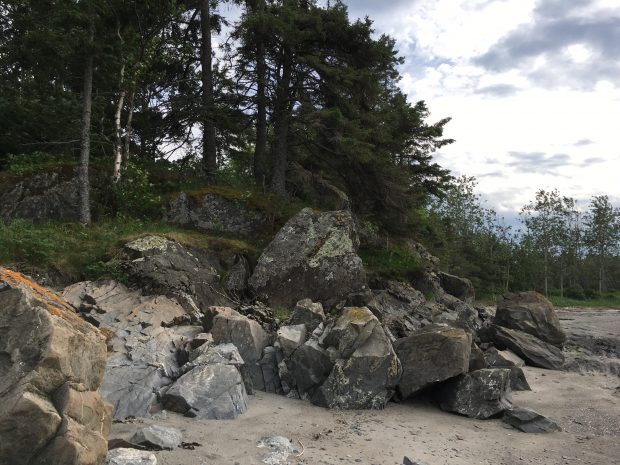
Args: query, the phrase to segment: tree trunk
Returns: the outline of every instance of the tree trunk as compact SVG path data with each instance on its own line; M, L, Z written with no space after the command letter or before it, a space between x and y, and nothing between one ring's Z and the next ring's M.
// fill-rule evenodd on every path
M263 31L261 30L256 32L256 57L257 91L256 97L257 107L256 142L254 156L254 175L256 183L264 189L268 172L266 149L267 139L267 109L266 86L266 73L265 52ZM256 11L261 14L263 13L264 0L258 0L256 3ZM262 25L262 19L260 24Z
M202 87L202 114L203 132L202 136L203 148L203 168L208 178L212 180L216 174L217 168L217 160L214 119L213 80L212 61L212 47L210 17L210 0L201 0L200 7L201 17L200 21L201 29L201 65L202 69L201 73Z
M91 21L89 28L89 53L86 59L86 64L83 81L83 97L80 162L78 174L80 205L79 213L80 215L80 223L88 226L91 222L90 195L89 169L92 102L93 66L94 61L92 47L94 40L94 26Z
M549 298L548 297L548 253L547 249L545 249L544 254L544 279L545 297Z
M130 91L129 97L128 112L125 129L124 148L124 161L126 165L129 159L130 146L132 133L132 122L134 110L135 88L136 87L132 87Z
M114 127L115 131L114 148L114 159L113 182L119 182L121 177L122 157L122 135L121 118L126 92L123 87L124 83L124 71L125 67L123 64L120 71L120 89L114 117Z
M271 188L272 192L282 195L286 195L286 172L288 157L288 134L291 109L290 86L292 75L292 58L289 51L285 50L283 58L282 74L278 88L276 105L274 111L274 129L275 135L273 160L274 164L273 168Z

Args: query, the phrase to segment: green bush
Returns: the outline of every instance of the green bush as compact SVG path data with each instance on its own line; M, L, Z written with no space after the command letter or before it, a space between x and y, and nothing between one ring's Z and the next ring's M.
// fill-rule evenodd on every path
M55 154L39 151L35 151L27 154L12 154L8 156L7 168L10 172L19 176L67 165L74 165L78 163L74 158L59 154Z
M581 300L584 300L586 297L584 290L579 284L569 287L565 290L564 295L569 298Z
M408 281L419 275L423 271L424 267L419 256L401 248L396 247L392 248L364 248L360 250L360 256L367 270L384 278L402 281Z

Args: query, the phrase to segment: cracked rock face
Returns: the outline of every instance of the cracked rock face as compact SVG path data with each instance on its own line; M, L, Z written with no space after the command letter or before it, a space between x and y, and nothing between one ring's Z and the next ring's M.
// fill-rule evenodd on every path
M269 303L272 307L279 306L292 308L300 298L308 298L312 301L330 305L337 302L350 293L361 290L367 283L362 261L357 254L358 240L355 226L351 213L346 211L318 212L305 208L287 222L263 252L249 281L249 285L259 300Z
M106 348L104 336L93 326L81 319L66 301L50 291L37 285L18 273L0 267L0 404L0 463L15 465L42 463L53 465L99 465L107 453L107 438L111 422L111 406L102 399L98 391L103 378L106 360Z

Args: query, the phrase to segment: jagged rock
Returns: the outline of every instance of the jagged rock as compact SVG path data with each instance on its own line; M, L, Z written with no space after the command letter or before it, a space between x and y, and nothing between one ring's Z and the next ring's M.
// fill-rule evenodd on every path
M303 297L329 305L336 303L349 294L363 288L367 282L362 262L356 252L358 241L355 224L350 212L345 211L327 212L318 212L305 208L288 221L262 253L249 282L257 297L273 306L292 307L299 298Z
M147 447L152 450L172 450L176 448L182 443L183 435L181 431L175 428L158 425L152 425L143 428L136 432L131 439L132 443Z
M473 343L471 349L469 361L469 367L468 372L475 371L475 370L487 368L488 366L484 356L484 352L479 348L477 344Z
M493 417L512 407L510 389L510 369L483 369L462 375L447 381L435 392L435 396L443 410L454 412L473 418L482 419Z
M408 284L395 281L388 281L381 283L381 289L373 290L374 297L368 306L395 338L407 337L423 326L431 323L435 317L434 312L438 314L440 310L428 305L423 294Z
M282 385L280 374L279 365L282 361L282 357L280 351L275 347L269 346L264 349L262 358L259 362L259 365L261 372L264 385L264 391L274 393L280 394L284 393L284 389Z
M471 304L475 297L474 287L469 279L463 278L440 271L436 274L439 278L441 287L448 293L462 301Z
M312 398L318 388L322 385L329 375L333 366L333 363L325 349L319 345L318 340L313 338L309 340L297 349L288 363L280 365L280 375L285 393L295 388L301 397Z
M505 411L502 420L505 423L521 431L528 433L545 433L561 431L561 428L552 420L530 409L517 407Z
M342 191L318 175L304 168L298 162L292 162L288 164L287 173L287 191L302 199L318 202L322 207L332 210L350 210L350 202L348 196Z
M297 302L288 322L289 325L298 325L302 324L306 326L307 330L311 332L322 323L325 321L325 316L323 306L319 303L312 302L310 299L304 299Z
M403 458L403 462L402 465L427 465L426 462L425 462L418 460L412 460L406 456Z
M0 220L8 224L16 219L23 219L38 223L50 221L70 221L79 219L79 201L77 181L73 173L68 176L56 171L47 173L36 174L25 178L13 184L8 188L0 190Z
M244 295L248 289L248 280L251 274L250 265L247 258L241 254L234 254L231 260L227 263L228 267L224 281L224 287L227 293L238 298Z
M379 322L368 308L344 308L343 314L326 331L325 337L321 340L321 344L327 347L327 351L335 360L329 376L313 394L312 403L330 408L353 409L372 409L383 408L392 396L402 373L402 368L389 339Z
M552 303L539 293L532 291L527 292L505 294L503 301L499 302L493 324L529 334L543 341L561 348L566 337Z
M171 326L186 314L182 306L175 300L162 296L143 296L140 290L131 290L121 284L111 280L103 280L95 282L83 282L70 286L63 291L63 296L87 318L108 334L108 356L101 391L103 398L114 406L114 419L123 419L131 416L146 417L158 401L158 393L181 374L181 364L188 359L192 340L202 332L202 328L195 326Z
M557 370L562 369L564 362L564 356L561 350L555 346L547 343L529 334L519 331L513 330L495 325L491 325L489 329L489 336L497 348L504 349L509 349L523 359L530 365L542 368Z
M516 391L531 390L524 373L521 367L524 366L524 361L515 354L508 350L500 351L493 347L486 350L483 354L484 359L488 368L507 368L511 370L510 378L511 390Z
M298 454L298 450L293 445L290 439L280 436L264 437L258 442L257 447L267 449L267 452L262 459L262 463L269 465L283 465L289 462L287 460L292 453Z
M259 230L267 225L268 219L264 213L248 206L247 202L242 199L231 198L210 192L199 195L190 195L183 193L169 203L165 216L166 221L186 227L203 231L211 231L231 233L242 235L248 235Z
M265 331L272 334L276 332L279 325L277 319L273 310L259 302L253 305L240 305L238 308L239 313L247 317L252 320L257 321L262 326Z
M105 339L97 329L80 318L69 304L56 294L36 284L20 274L0 267L0 374L0 431L2 438L0 442L0 463L15 465L42 463L53 465L97 465L103 461L107 450L107 441L112 415L111 407L102 400L98 390L104 374L106 350Z
M450 294L444 293L437 299L437 303L441 306L443 311L433 321L437 323L442 323L461 328L473 333L477 332L482 325L475 308L471 305L458 299Z
M278 330L276 343L278 347L280 347L283 353L284 357L290 357L297 348L305 342L306 338L306 327L303 323L298 325L283 326Z
M402 365L403 373L398 386L398 391L401 398L406 398L433 384L459 375L468 371L472 343L471 335L459 328L429 326L408 337L397 340L394 344L394 348Z
M150 452L129 448L116 448L109 451L104 465L157 465L157 460L154 454Z
M221 276L218 270L216 261L203 250L189 248L161 236L146 236L125 244L122 266L132 282L142 289L146 294L171 296L177 299L189 314L199 314L200 310L212 306L232 304L221 284Z
M269 336L261 326L255 321L251 320L235 311L229 308L220 310L213 319L213 323L211 331L215 344L226 343L231 343L238 349L241 356L245 363L255 388L260 390L264 390L264 380L258 362L262 359L263 351L269 344Z
M181 413L191 417L197 417L203 419L233 419L247 411L248 399L243 379L235 364L215 363L208 365L199 365L179 378L165 393L163 397L163 404L166 409Z

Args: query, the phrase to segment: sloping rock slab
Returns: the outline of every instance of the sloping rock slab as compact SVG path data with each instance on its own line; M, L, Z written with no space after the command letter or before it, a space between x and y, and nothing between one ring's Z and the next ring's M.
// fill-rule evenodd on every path
M525 360L527 364L538 367L555 370L562 369L565 360L562 351L557 347L547 343L529 334L523 332L505 328L495 325L491 325L489 332L491 339L498 348L503 349L507 348Z
M107 450L107 440L112 416L111 407L102 400L98 391L104 374L106 350L105 339L97 329L80 318L61 297L29 280L20 274L0 267L0 382L0 463L15 465L42 463L53 465L97 465L103 461Z
M358 291L366 285L366 277L362 262L356 252L358 240L354 221L350 212L344 211L326 212L318 213L306 207L287 222L263 252L249 281L249 285L259 300L266 302L273 306L292 307L299 298L309 298L313 301L331 305L341 300L350 293Z
M472 341L471 336L462 329L437 326L429 326L408 337L397 340L394 344L394 348L403 367L403 373L398 386L398 391L401 398L407 398L432 384L460 375L468 371Z
M511 386L511 390L516 391L531 390L524 373L521 368L524 364L523 360L515 354L508 350L500 351L493 347L484 352L483 357L488 368L507 368L511 370L510 378Z
M532 291L518 293L510 293L505 295L503 300L498 303L495 317L492 323L496 325L528 333L543 341L561 348L565 341L566 337L552 303L539 293Z
M502 420L505 423L521 431L528 433L545 433L561 431L561 428L552 420L531 409L517 407L505 411Z
M470 304L474 302L475 294L474 287L469 279L459 277L454 275L439 271L437 275L440 281L442 287L445 291L458 299Z
M466 374L445 382L434 394L443 410L454 412L476 419L485 419L497 416L507 409L512 407L510 391L510 369L483 369Z

